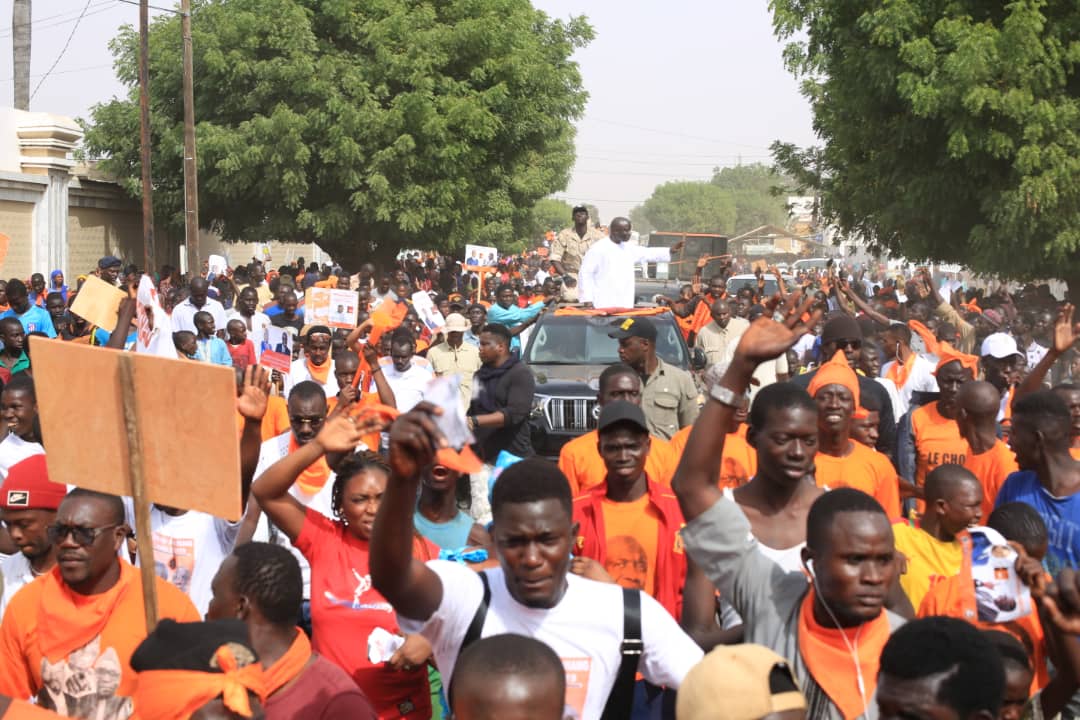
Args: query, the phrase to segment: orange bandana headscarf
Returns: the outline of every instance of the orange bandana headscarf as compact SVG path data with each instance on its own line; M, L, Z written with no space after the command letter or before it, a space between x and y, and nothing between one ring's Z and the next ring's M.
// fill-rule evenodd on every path
M150 670L138 673L136 690L133 697L135 709L132 720L185 720L208 702L220 696L227 709L245 718L254 717L248 691L252 691L261 699L266 697L264 672L256 661L241 668L229 645L223 645L215 652L215 659L223 672L206 672L187 670Z
M309 495L315 495L324 487L330 476L331 471L324 454L319 459L310 465L301 473L296 482L302 491ZM297 451L300 447L294 435L290 433L289 444L289 454Z
M850 630L819 626L813 615L815 592L812 588L805 597L801 606L798 623L798 636L799 652L814 680L828 696L846 720L854 720L866 712L868 703L872 703L876 688L880 655L891 634L887 614L883 610L877 618ZM858 681L860 674L864 682L861 694ZM848 644L856 650L854 656ZM854 666L857 660L858 672Z
M312 650L310 642L307 636L300 628L296 628L296 637L285 654L270 667L264 669L266 697L269 697L300 674L312 656Z
M858 377L849 365L843 351L838 350L832 359L822 365L811 380L808 387L809 394L814 397L820 389L828 385L837 384L846 387L852 394L856 411L860 406L860 395Z
M938 355L939 361L935 369L935 374L940 371L943 366L951 362L958 361L962 367L971 371L973 378L978 376L979 357L963 353L953 347L947 342L940 342Z

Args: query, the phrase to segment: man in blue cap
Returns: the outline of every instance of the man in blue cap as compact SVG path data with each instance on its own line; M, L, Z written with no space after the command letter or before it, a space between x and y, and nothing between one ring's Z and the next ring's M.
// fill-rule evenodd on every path
M98 262L98 267L100 279L111 285L116 285L119 277L122 266L122 261L115 256L109 255L101 258Z

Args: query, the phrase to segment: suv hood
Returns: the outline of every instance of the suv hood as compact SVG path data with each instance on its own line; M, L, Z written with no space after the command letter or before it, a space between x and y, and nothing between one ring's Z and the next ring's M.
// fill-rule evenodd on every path
M586 395L595 396L597 384L600 375L607 366L584 365L530 365L529 368L533 373L536 380L536 394L547 395L558 393L574 395Z

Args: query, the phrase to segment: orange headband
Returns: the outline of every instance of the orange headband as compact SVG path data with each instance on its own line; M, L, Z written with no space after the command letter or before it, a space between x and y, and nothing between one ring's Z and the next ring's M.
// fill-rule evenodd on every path
M208 702L220 696L226 708L246 718L254 716L247 691L253 691L262 699L265 695L265 683L262 667L257 661L240 668L230 645L222 645L214 654L222 673L181 670L151 670L138 673L132 720L184 720Z

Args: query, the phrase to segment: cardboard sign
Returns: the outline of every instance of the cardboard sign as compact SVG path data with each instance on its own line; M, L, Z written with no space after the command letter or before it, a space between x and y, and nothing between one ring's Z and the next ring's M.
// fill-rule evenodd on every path
M121 358L132 362L136 414L143 457L144 484L149 502L207 513L230 520L240 519L240 461L236 425L236 381L234 371L226 367L111 350L30 337L39 414L43 436L48 438L48 465L50 480L117 495L131 495L131 469L119 375Z
M306 290L304 312L306 325L325 325L332 328L354 329L357 325L358 311L358 296L355 291L313 287Z
M78 292L71 308L71 312L83 318L89 322L111 333L115 329L119 305L126 295L122 290L109 284L93 275L87 277L86 281Z

